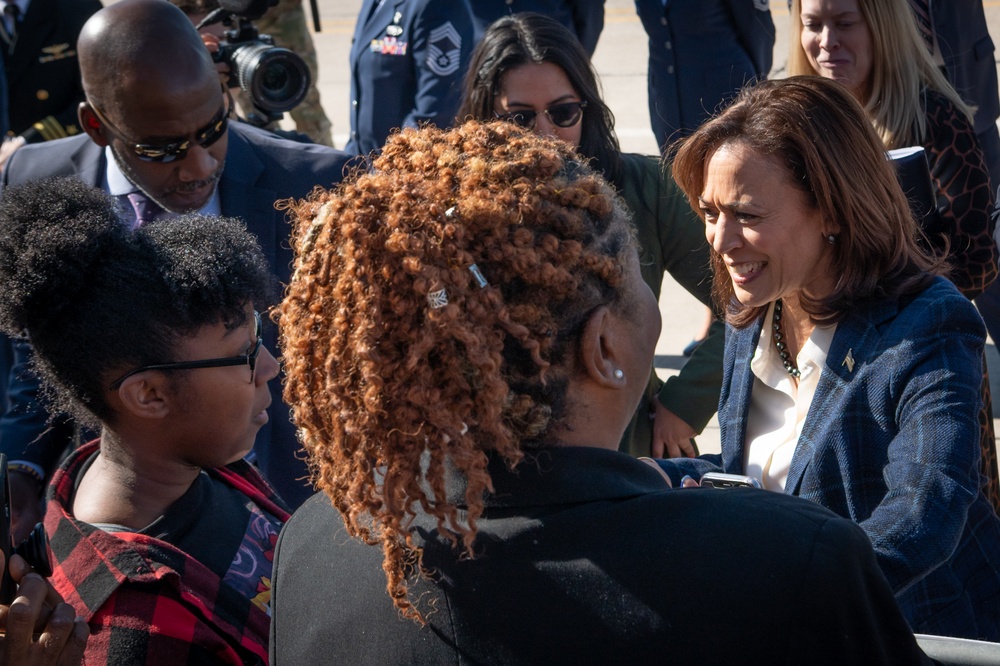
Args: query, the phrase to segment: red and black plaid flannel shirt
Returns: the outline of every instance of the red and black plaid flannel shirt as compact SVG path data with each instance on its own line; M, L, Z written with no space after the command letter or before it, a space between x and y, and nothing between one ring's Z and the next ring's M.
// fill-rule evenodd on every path
M90 625L91 635L85 655L84 664L161 664L172 666L183 664L267 664L269 614L228 586L212 571L169 543L139 534L105 532L75 518L68 512L76 478L85 462L98 449L95 441L75 452L55 475L49 488L45 522L53 557L53 585ZM241 491L263 509L284 522L289 515L263 477L250 464L240 461L226 467L206 470L215 478Z

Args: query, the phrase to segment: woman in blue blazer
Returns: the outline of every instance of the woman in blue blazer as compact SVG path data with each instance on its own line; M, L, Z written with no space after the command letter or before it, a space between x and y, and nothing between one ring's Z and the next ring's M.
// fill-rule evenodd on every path
M984 327L973 306L941 274L945 268L917 246L915 222L880 141L857 102L838 84L815 77L795 77L746 89L730 108L698 130L679 150L674 167L675 178L704 219L713 254L716 299L729 321L719 418L722 430L722 455L660 463L677 486L683 476L715 470L758 476L765 488L813 500L858 523L866 531L906 617L916 632L993 640L1000 640L1000 521L981 492L978 437Z

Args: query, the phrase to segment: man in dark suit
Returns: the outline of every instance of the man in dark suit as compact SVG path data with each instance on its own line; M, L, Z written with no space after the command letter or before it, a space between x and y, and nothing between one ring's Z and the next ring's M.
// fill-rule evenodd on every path
M9 134L14 137L0 154L0 167L7 155L21 145L79 134L75 108L83 98L75 41L83 25L91 15L102 8L99 0L4 0L4 20L0 22L4 67L10 94L9 115Z
M605 0L475 0L471 5L477 35L481 36L488 26L501 17L516 13L533 12L549 16L558 21L574 33L589 55L593 56L604 25L604 8Z
M474 32L467 0L363 0L350 51L351 83L351 135L345 150L350 153L368 153L380 149L392 130L428 122L444 128L451 125L461 97L463 78L472 52Z
M287 142L262 131L227 120L232 103L220 85L212 60L185 14L164 0L122 0L95 15L80 34L79 49L86 101L79 106L79 118L86 135L25 147L14 154L3 174L3 186L56 175L74 175L119 197L124 212L138 224L160 217L189 211L240 217L254 233L279 280L287 281L292 256L284 214L275 208L275 200L305 196L315 185L328 186L339 180L349 156L326 147ZM23 396L0 421L0 449L15 463L11 484L42 479L50 471L66 440L50 441L47 446L32 445L46 419L38 417L37 380L25 371L27 344L16 345L15 367L11 374L11 397ZM289 504L296 506L310 495L304 463L294 454L299 449L277 381L271 385L273 399L270 422L260 430L255 448L257 464ZM276 349L276 327L266 324L264 340L271 350Z
M689 134L717 110L723 102L732 98L745 83L767 77L772 65L775 31L767 0L635 0L637 12L649 37L648 90L652 128L661 151L673 140Z

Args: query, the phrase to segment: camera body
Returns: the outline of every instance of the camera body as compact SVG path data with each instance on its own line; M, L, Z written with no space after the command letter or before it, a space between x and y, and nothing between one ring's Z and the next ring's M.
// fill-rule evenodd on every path
M289 50L275 46L270 36L260 34L251 21L260 17L278 0L254 0L250 3L229 1L220 3L221 7L211 13L199 24L198 28L220 22L229 27L218 52L213 54L213 61L227 64L230 70L228 86L241 88L248 96L261 119L249 118L255 124L262 125L281 118L283 113L294 108L303 101L311 84L311 76L307 66L300 56Z

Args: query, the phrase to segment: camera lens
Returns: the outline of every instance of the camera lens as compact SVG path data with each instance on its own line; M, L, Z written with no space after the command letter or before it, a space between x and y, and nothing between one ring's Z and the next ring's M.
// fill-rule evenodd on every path
M241 88L249 94L255 106L266 112L281 113L289 110L299 105L306 96L310 83L310 74L304 61L292 51L258 42L239 45L231 55L231 66Z

